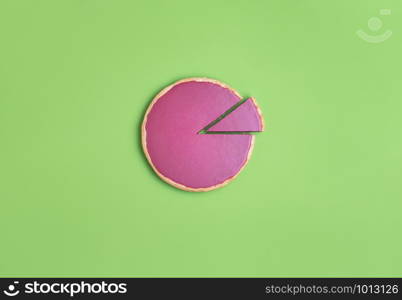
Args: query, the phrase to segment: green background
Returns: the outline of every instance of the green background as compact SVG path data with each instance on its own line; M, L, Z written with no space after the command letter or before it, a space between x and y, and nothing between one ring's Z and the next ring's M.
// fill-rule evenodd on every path
M293 0L261 1L102 1L98 0L40 1L1 0L0 6L0 276L402 276L402 124L401 1L321 1ZM205 193L190 193L175 189L158 179L147 164L140 146L139 126L147 105L160 89L178 79L194 76L207 76L227 83L246 96L255 96L262 109L267 123L267 132L257 135L255 151L248 165L236 180L222 189ZM378 16L381 8L392 9L391 16L380 16L384 23L378 34L390 28L394 35L382 44L369 44L355 34L360 27L370 34L367 24L369 17Z

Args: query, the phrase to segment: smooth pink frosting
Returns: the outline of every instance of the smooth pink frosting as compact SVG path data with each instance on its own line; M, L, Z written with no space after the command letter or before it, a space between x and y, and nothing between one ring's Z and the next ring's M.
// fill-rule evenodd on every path
M197 134L200 130L223 113L241 99L232 91L217 84L209 82L189 81L177 84L155 102L148 114L145 126L146 132L146 149L153 164L159 173L175 182L194 189L211 187L222 183L236 175L246 162L251 147L252 135L219 135ZM234 117L223 125L226 131L247 131L254 127L241 128L237 126L236 119L258 119L255 109L246 108L238 111ZM234 125L233 129L228 125Z

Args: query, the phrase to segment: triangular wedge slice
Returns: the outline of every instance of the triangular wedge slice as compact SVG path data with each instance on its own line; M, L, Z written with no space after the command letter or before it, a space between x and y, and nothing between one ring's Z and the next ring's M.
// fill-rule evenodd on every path
M211 133L216 132L260 132L264 130L264 124L263 120L262 115L258 107L254 98L250 97L243 101L243 103L232 111L216 124L207 129L206 133L211 132Z

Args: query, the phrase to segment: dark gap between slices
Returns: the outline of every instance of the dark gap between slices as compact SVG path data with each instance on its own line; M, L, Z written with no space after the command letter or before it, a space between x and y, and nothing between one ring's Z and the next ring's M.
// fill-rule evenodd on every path
M226 134L238 135L245 134L252 134L261 133L261 131L208 131L199 134L221 134L219 135Z
M243 104L249 99L251 98L247 97L243 99L236 103L221 115L217 118L211 122L198 132L198 134L231 134L235 135L244 134L251 134L260 132L258 131L208 131L209 129L221 121L230 114Z

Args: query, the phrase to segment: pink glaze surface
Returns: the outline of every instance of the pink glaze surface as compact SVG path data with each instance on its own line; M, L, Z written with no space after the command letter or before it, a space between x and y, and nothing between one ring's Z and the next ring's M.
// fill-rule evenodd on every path
M154 168L163 176L174 182L193 189L209 188L223 183L237 174L248 160L249 153L252 148L253 135L219 135L197 134L200 130L223 113L241 99L231 90L211 82L188 81L176 84L167 92L154 102L148 113L145 123L146 138L144 147ZM250 108L240 111L236 118L248 118L255 119L255 110ZM253 127L240 128L235 121L229 121L224 130L248 130ZM229 128L232 123L237 126Z
M262 121L257 108L254 102L251 98L249 98L232 112L219 122L207 130L212 132L217 131L256 131L254 132L262 131Z

